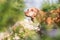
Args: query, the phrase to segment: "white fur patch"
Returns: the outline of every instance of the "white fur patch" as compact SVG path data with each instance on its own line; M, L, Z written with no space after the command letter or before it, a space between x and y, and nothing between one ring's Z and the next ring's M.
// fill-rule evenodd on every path
M33 16L34 14L34 12L29 12L29 16Z

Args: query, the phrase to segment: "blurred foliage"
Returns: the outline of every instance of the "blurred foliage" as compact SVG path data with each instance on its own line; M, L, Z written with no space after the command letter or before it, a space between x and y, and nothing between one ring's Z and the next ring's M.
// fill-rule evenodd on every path
M20 39L15 39L18 40L40 40L40 35L37 34L36 31L27 29L26 27L26 30L23 26L19 25L21 26L17 26L15 30L12 29L13 33L8 37L4 38L4 40L7 39L5 40L11 39L9 40L16 40L14 39L17 35L19 38Z
M49 3L45 2L42 4L42 10L48 12L52 10L56 9L60 7L60 3L53 3L51 4L48 2Z
M4 27L8 27L12 25L17 21L23 19L23 15L25 15L23 13L25 5L24 4L23 0L0 0L0 30Z

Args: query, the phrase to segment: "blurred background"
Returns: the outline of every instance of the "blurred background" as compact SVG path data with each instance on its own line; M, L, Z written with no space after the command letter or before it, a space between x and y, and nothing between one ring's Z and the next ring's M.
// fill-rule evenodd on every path
M56 9L60 7L60 0L0 0L0 32L3 32L6 31L10 27L15 24L17 21L23 20L24 18L26 16L24 15L24 11L26 11L26 9L30 8L30 7L35 7L44 11L47 11L47 12ZM46 40L49 40L50 39L51 40L50 38L49 39L47 38ZM56 40L60 40L60 39L56 39ZM60 37L57 37L60 38ZM60 24L59 24L60 25ZM59 26L60 27L60 26ZM55 40L55 39L54 40Z

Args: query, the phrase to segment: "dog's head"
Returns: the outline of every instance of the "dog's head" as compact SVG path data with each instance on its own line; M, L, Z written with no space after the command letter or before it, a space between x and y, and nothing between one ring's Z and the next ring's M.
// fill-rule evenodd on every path
M29 8L25 13L26 16L33 18L36 16L39 10L36 8Z

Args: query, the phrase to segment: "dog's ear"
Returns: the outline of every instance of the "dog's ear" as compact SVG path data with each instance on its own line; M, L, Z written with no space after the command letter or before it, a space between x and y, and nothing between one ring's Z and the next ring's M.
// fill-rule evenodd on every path
M37 14L39 11L39 9L35 8L34 7L32 11L36 12Z
M39 10L39 9L35 8L38 14Z

